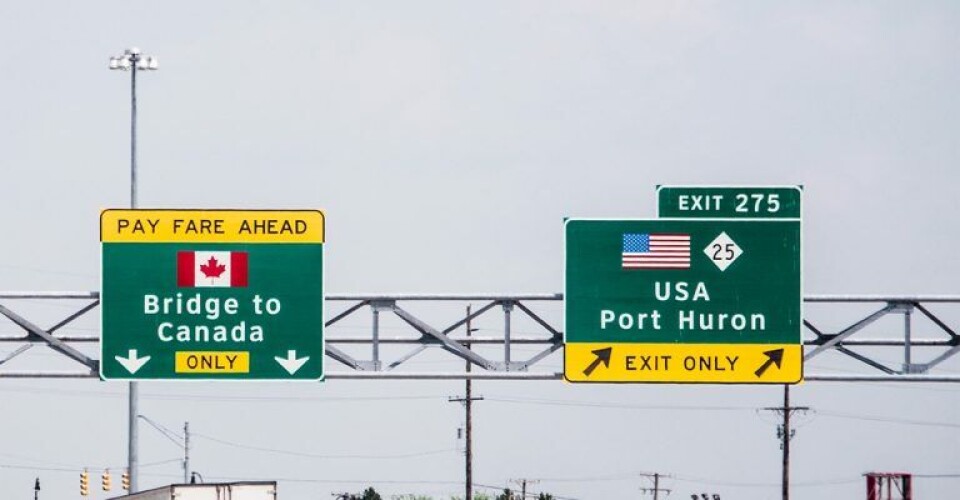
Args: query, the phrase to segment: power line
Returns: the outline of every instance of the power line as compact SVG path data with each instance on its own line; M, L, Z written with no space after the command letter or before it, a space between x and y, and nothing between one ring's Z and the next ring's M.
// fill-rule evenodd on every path
M674 476L673 479L677 481L682 482L713 486L720 486L744 488L773 488L780 487L782 483L766 482L757 482L729 481L687 476ZM854 478L839 478L827 480L813 481L793 482L790 486L798 488L804 488L833 485L858 483L863 480L859 477Z
M515 398L501 398L488 396L484 399L489 402L500 403L556 406L589 407L631 410L680 411L740 411L755 410L750 407L724 406L675 406L653 405L634 405L614 403L590 402L573 402L558 400ZM819 416L909 425L956 428L960 428L960 424L955 423L879 416L866 414L858 414L817 410L812 410L808 407L795 408L810 411ZM767 408L772 411L778 408Z
M65 472L74 473L86 467L96 470L117 469L122 469L124 465L89 466L91 464L68 466L58 463L63 466L56 467L52 466L42 466L22 464L0 464L0 468L4 468L22 470L31 470L55 472ZM168 464L183 460L179 458L170 459L153 462L149 462L141 465L141 467L149 467ZM45 462L48 463L59 464L56 462Z
M446 400L446 396L440 395L418 396L357 396L335 397L287 396L230 396L218 395L143 393L141 397L154 400L188 401L203 402L272 402L371 402L404 400L408 401L417 400ZM36 395L44 393L49 394L72 396L78 396L85 395L116 398L125 397L127 392L107 391L70 390L43 388L33 388L10 386L0 387L0 392L22 393Z
M900 419L892 417L888 417L868 415L863 415L817 410L815 413L819 416L834 418L887 423L935 427L960 428L960 424L946 422L926 421L907 419Z
M631 480L635 478L637 473L635 472L625 472L623 473L611 474L607 475L582 477L545 478L539 478L542 482L575 483L596 482L618 480Z
M137 416L153 427L169 440L179 447L184 449L184 442L183 444L184 437L177 434L149 418L141 414Z
M755 408L744 406L699 406L677 405L673 406L669 405L635 405L615 403L591 402L574 402L562 400L539 399L534 398L486 397L487 401L514 404L519 404L553 406L605 408L616 409L643 410L680 411L751 411Z
M310 396L230 396L222 395L142 393L141 398L157 400L207 402L319 402L355 403L390 401L448 401L449 397L445 395L375 396L314 397ZM639 405L610 402L581 402L540 398L508 397L486 396L483 400L496 403L530 405L661 411L754 411L755 407L743 406L667 405ZM960 426L956 423L910 419L864 414L846 413L819 409L814 412L820 416L911 425L945 427L955 428ZM71 390L4 385L0 388L0 392L22 393L33 395L49 394L81 397L87 396L117 398L126 397L126 392L109 391ZM882 386L886 388L903 388L899 386ZM881 387L879 384L870 387Z
M379 455L322 455L297 451L249 445L234 442L198 433L191 433L191 435L220 444L237 448L269 453L293 456L304 458L327 459L352 459L385 460L413 458L425 456L442 454L456 451L456 449L445 449L424 451L420 452Z
M52 461L50 460L37 459L29 456L16 454L4 453L0 453L0 457L8 458L18 460L24 460L30 462L35 462L39 464L55 465L66 466L71 466L73 465L65 462Z

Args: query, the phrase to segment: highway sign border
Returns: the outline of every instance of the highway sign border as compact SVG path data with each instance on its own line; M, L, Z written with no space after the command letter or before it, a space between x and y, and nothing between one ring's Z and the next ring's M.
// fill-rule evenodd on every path
M693 185L671 184L658 184L655 189L656 197L656 217L659 219L716 219L720 220L727 219L745 220L756 219L771 219L784 221L799 220L802 225L804 204L804 185L754 185L750 184L744 185ZM714 217L686 217L680 216L662 217L660 207L660 197L662 189L773 189L796 190L799 196L799 217L738 217L734 218Z
M320 244L323 257L321 261L320 294L321 322L320 329L321 345L320 349L322 359L326 356L326 289L325 285L327 260L324 250L326 243L326 226L327 216L324 210L313 208L256 209L236 208L108 208L100 210L98 231L101 269L99 274L100 290L104 290L103 281L105 271L103 267L103 217L108 212L247 212L269 213L274 212L286 213L295 212L314 212L320 214L321 224L321 243L290 242L286 243L266 243L267 244L287 244L291 245L310 244ZM102 293L100 299L100 333L99 344L100 358L98 373L100 380L106 382L138 382L142 381L160 383L207 382L248 384L253 383L275 383L279 382L298 383L310 383L325 382L327 373L327 363L325 359L321 360L321 372L317 378L218 378L206 376L193 376L185 378L166 377L162 378L116 377L105 377L103 372L105 364L103 349L103 338L104 310ZM181 242L152 242L161 244ZM131 242L112 242L118 244L122 244ZM249 244L257 245L264 243L258 242Z
M802 217L802 197L801 199L801 218L684 218L680 217L656 218L617 218L613 217L595 218L589 217L585 218L569 217L564 219L563 226L563 292L564 296L562 316L563 340L564 345L563 364L563 378L565 382L575 384L645 384L706 385L742 386L759 385L795 385L803 383L805 368L801 355L799 379L792 382L775 381L741 382L707 381L657 381L637 380L605 381L571 380L567 374L567 352L566 347L568 343L567 310L569 302L569 294L567 294L567 266L568 262L567 245L567 226L572 221L649 222L663 221L672 222L708 222L713 221L724 222L791 223L799 224L799 277L800 289L798 298L800 318L799 331L799 343L802 350L803 340L803 327L802 323L803 311L804 270L803 266L804 244ZM610 342L610 345L623 344ZM648 342L644 344L656 344Z

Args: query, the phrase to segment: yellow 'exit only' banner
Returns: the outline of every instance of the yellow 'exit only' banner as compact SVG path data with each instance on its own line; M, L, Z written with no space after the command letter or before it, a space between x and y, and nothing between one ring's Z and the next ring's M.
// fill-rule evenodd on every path
M567 343L565 347L565 378L572 382L630 382L790 384L802 381L802 346L791 344L786 345L770 344L646 344L624 343Z

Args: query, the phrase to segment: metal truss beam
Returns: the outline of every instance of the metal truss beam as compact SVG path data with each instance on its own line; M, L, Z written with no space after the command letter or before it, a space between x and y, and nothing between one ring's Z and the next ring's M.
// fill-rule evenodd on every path
M99 369L99 361L90 358L53 335L53 331L71 322L93 308L88 306L62 320L49 330L45 330L4 306L0 304L0 314L28 332L28 341L46 343L48 347L60 353L69 358L86 365L92 373L97 373ZM6 358L5 363L17 355L27 350L23 349L17 351L12 355Z
M342 308L327 321L326 355L336 363L326 372L329 379L366 380L380 379L417 380L474 379L479 380L562 380L555 364L548 366L543 362L563 347L562 329L544 318L561 316L562 294L353 294L327 296L326 300L332 308ZM844 355L836 359L853 361L852 367L842 367L843 373L821 373L807 368L805 381L906 382L960 383L960 375L943 374L932 371L960 352L960 337L944 317L933 312L929 306L951 309L954 319L960 311L960 296L815 295L803 298L806 304L825 304L827 318L849 310L852 304L878 304L879 308L837 331L829 332L815 325L818 318L805 314L805 361L831 351ZM0 378L97 378L99 361L68 345L100 342L98 336L57 333L99 306L99 292L0 292L0 315L25 331L23 335L0 336L0 343L22 343L0 358ZM41 301L88 301L81 307L45 330L4 304L22 300ZM45 346L85 366L84 371L8 370L3 365L39 345ZM440 350L451 356L450 360L465 360L479 369L474 371L406 370L410 361L424 353ZM414 305L426 304L429 309L443 308L449 314L451 303L465 304L483 301L483 306L444 327L438 327L412 312ZM467 322L498 313L503 321L501 333L467 337L462 330ZM393 315L409 328L409 334L382 336L381 314ZM369 322L370 331L362 335L344 335L341 326L347 318ZM902 328L880 331L877 322L888 315L902 315ZM923 319L934 333L918 339L913 336L914 321ZM542 346L524 361L517 361L517 346ZM351 347L370 347L370 358L347 352ZM410 345L414 347L401 353L386 353L382 347ZM904 361L900 367L889 366L890 352ZM913 362L920 347L930 358L924 362ZM526 321L522 335L515 335L514 326L520 320ZM490 358L490 349L501 354ZM541 310L552 305L553 311Z

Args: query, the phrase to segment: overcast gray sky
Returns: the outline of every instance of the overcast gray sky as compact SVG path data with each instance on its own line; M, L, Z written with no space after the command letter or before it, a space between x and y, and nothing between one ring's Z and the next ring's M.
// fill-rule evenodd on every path
M654 217L656 184L804 184L805 293L956 294L960 264L956 221L960 68L957 63L959 9L955 2L571 2L567 1L409 2L5 2L0 2L0 163L3 175L3 241L0 290L95 290L99 288L98 211L128 204L129 75L107 70L108 58L134 45L159 58L160 70L139 78L141 205L153 207L321 208L327 212L326 289L330 292L561 292L563 217ZM754 409L779 403L779 387L577 386L555 382L478 382L476 391L489 399L476 405L476 482L496 486L518 477L541 478L538 489L581 499L637 498L640 471L672 474L673 499L704 491L746 500L779 499L779 453L773 417ZM375 458L319 459L242 449L197 436L193 466L209 480L231 478L281 479L281 499L309 499L371 484L384 493L457 494L463 471L456 435L463 411L446 397L462 393L462 382L329 382L322 384L143 384L142 413L175 431L188 419L196 433L246 446L328 455L358 455ZM795 401L819 410L802 418L794 445L794 499L860 498L867 470L901 470L924 474L958 474L958 389L950 385L841 384L809 383L794 390ZM76 497L79 468L123 465L126 458L126 383L0 380L0 489L5 497L29 494L35 476L43 478L43 499ZM141 427L143 463L174 459L180 451L152 428ZM943 498L960 487L960 479L927 479L916 483L920 498ZM178 463L145 467L142 488L176 480ZM18 305L49 325L70 310L30 303ZM53 354L37 350L9 367L62 366ZM836 329L857 318L856 310L821 312L820 322ZM422 315L443 325L450 311L421 310ZM95 316L72 331L91 335L98 329ZM433 369L449 358L427 356L420 369ZM847 366L828 359L806 370ZM941 312L956 327L960 315L946 307ZM648 406L686 406L694 409L654 410ZM0 343L0 356L17 347ZM493 316L481 328L499 328ZM546 365L561 366L559 352ZM17 332L2 322L0 334Z

